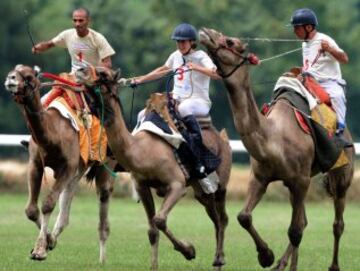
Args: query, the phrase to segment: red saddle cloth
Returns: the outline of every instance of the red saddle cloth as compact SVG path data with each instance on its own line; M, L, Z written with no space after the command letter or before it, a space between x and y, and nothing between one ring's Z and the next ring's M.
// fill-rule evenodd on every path
M303 82L303 84L308 91L320 102L318 103L324 103L329 106L331 107L331 102L329 94L326 91L313 77L309 76L305 76Z

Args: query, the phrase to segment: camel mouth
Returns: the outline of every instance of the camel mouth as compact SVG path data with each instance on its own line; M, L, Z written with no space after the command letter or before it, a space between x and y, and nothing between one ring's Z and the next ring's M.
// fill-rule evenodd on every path
M5 82L4 85L6 90L12 93L16 93L17 91L18 85L19 87L19 82L11 76L12 77L7 77Z
M211 29L205 28L201 28L199 31L199 39L200 43L206 46L208 46L215 47L216 45L212 39L210 31L211 31Z

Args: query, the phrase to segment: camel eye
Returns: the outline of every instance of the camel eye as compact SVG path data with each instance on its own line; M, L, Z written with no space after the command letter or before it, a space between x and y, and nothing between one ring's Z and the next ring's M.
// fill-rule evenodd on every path
M232 40L228 39L226 40L226 44L229 48L230 47L234 46L234 42Z

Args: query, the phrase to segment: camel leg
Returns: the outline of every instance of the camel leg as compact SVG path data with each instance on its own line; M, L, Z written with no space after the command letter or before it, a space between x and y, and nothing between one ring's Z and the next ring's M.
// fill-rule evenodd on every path
M310 181L309 179L302 182L298 180L294 182L296 187L290 187L290 199L292 206L292 217L290 226L288 230L288 234L290 242L282 257L280 259L277 264L272 270L280 271L285 270L288 263L289 258L291 255L291 262L290 271L297 271L298 248L302 239L302 235L307 223L304 201ZM301 183L305 185L303 186L297 185Z
M252 221L252 217L251 213L261 199L265 192L268 184L266 182L265 184L261 182L253 176L252 176L246 198L245 205L241 212L239 213L237 218L241 226L250 234L253 239L255 243L258 254L258 260L260 264L264 268L272 265L274 261L274 255L271 249L269 249L266 243L260 236L254 227Z
M219 216L219 223L220 221L219 229L217 235L217 243L216 254L215 259L213 263L213 266L221 266L225 264L224 244L225 234L225 230L228 224L228 215L227 215L225 206L226 202L226 189L222 189L224 190L220 190L216 191L215 196L215 201L217 212Z
M68 185L65 188L61 193L59 199L59 213L53 229L52 233L47 239L47 248L50 250L54 249L56 245L59 236L67 225L69 224L69 217L72 200L74 196L77 186L79 178L73 178L75 179L69 181Z
M334 198L335 218L333 225L334 242L333 251L333 256L331 265L328 270L331 271L339 271L340 269L338 261L340 239L344 230L345 225L344 222L343 218L343 214L345 207L345 197L340 197L342 198Z
M96 180L96 184L97 192L99 199L99 224L98 228L99 236L100 248L100 252L99 259L100 263L104 263L106 259L106 242L108 238L110 233L110 229L108 217L109 204L111 195L113 190L113 179L107 171L105 167L101 166L97 168Z
M223 249L225 229L228 223L228 218L225 209L225 200L226 190L220 190L216 191L216 194L206 194L199 190L199 192L196 190L195 198L204 206L207 213L210 218L214 224L215 229L216 245L216 250L215 257L213 262L213 266L217 267L221 267L225 264L224 253Z
M41 164L37 163L34 159L30 158L28 168L27 178L28 182L28 201L26 205L25 212L28 219L34 222L40 230L41 223L39 214L38 201L39 196L42 183L42 179L44 170Z
M184 196L186 192L186 188L183 182L173 182L169 184L169 190L158 213L154 216L153 220L156 227L164 233L172 243L174 245L174 249L182 253L184 257L188 260L195 258L195 249L192 244L186 241L182 241L178 240L172 232L168 228L166 224L167 217L172 208L173 208L180 198Z
M68 170L65 174L57 178L55 183L52 188L50 193L47 196L43 203L41 211L41 225L39 235L36 242L33 250L31 254L31 259L38 260L45 260L47 256L47 237L49 220L52 212L55 207L57 201L61 192L62 192L68 181L72 179L68 177L76 174L71 174Z
M154 222L153 219L155 215L155 207L153 197L150 188L145 186L139 186L137 183L136 187L137 193L144 207L148 220L149 225L148 236L151 247L151 270L154 270L153 271L158 269L158 253L159 235L159 231L156 227Z

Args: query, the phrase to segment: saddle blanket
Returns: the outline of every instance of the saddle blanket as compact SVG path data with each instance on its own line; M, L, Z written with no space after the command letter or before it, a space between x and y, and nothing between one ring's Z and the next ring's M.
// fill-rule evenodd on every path
M147 131L157 135L164 139L167 142L176 149L178 149L181 143L186 142L186 141L181 134L170 127L171 126L162 127L161 122L162 124L163 120L157 120L157 118L161 118L156 114L150 114L150 117L146 116L141 120L137 124L132 132L132 136L140 132L141 131Z
M53 108L57 110L63 117L69 120L72 126L79 134L80 152L81 157L86 165L90 161L97 161L101 162L105 160L106 156L107 144L107 139L105 131L101 126L100 120L96 117L87 113L86 119L87 125L85 126L83 120L77 115L75 111L70 108L66 101L63 97L59 96L54 100L50 103L47 109Z
M273 91L275 92L277 90L283 88L291 89L296 92L307 100L310 108L310 110L312 110L316 107L318 103L317 101L309 92L297 78L290 77L284 76L280 76L274 87Z

